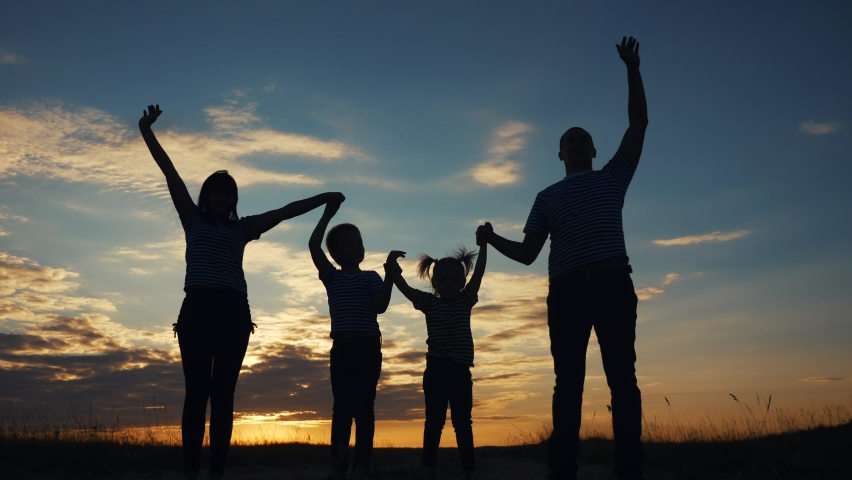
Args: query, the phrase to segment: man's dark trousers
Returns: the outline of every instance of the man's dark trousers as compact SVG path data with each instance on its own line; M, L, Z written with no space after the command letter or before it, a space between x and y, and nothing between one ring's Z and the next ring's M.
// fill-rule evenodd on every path
M605 373L612 397L611 403L615 446L615 469L619 477L637 474L641 468L643 456L641 442L641 397L635 374L635 338L637 297L629 273L625 272L590 280L584 275L572 275L551 280L548 298L548 321L556 380L552 404L553 432L548 443L548 466L555 474L570 478L576 475L587 345L593 327L598 339Z

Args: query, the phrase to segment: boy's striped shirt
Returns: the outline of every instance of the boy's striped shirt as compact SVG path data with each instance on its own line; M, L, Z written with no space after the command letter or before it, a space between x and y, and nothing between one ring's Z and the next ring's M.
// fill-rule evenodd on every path
M331 337L338 333L347 332L367 333L381 335L377 319L377 315L373 307L372 296L383 288L383 280L376 271L363 271L356 275L347 275L329 263L328 269L320 277L327 290L329 308L331 319Z
M635 170L619 150L612 159L599 171L590 170L573 174L543 190L537 195L524 229L525 233L534 232L550 236L551 241L548 267L550 279L559 277L582 265L606 259L627 257L622 224L622 209L626 192Z
M457 297L447 300L441 298L431 293L418 290L418 304L414 306L425 314L427 327L427 344L428 348L427 357L438 356L473 367L474 347L470 326L471 310L478 300L477 294L469 292L465 287Z
M180 219L185 232L186 244L185 260L187 265L184 288L197 285L227 287L247 294L247 288L242 263L245 245L250 241L258 239L259 235L252 238L252 216L244 217L235 222L227 224L218 221L212 225L204 221L197 206L193 205L185 218Z

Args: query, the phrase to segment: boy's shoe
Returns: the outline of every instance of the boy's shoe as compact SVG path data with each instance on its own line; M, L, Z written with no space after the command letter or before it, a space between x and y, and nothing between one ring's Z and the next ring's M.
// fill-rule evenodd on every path
M437 480L436 468L430 468L424 467L422 472L422 476L423 480Z
M361 465L359 465L355 467L354 466L352 475L349 478L349 480L368 480L367 472L367 468Z
M340 471L336 466L332 466L329 471L327 475L322 480L346 480L345 472Z

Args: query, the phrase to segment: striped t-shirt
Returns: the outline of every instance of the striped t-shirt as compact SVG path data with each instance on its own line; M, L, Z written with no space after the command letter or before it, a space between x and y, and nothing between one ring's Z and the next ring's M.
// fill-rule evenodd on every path
M523 232L535 232L545 235L550 234L551 243L548 264L549 278L557 278L584 264L607 259L627 257L622 224L622 209L626 192L635 170L619 150L612 159L599 171L590 170L570 175L540 192L536 197Z
M382 289L383 281L376 271L363 271L356 275L349 275L336 268L331 263L321 277L322 282L326 286L331 322L331 337L338 333L348 332L367 333L380 335L380 331L372 300L373 295Z
M212 225L204 221L197 206L193 206L186 216L180 220L185 231L186 245L185 258L187 265L184 289L194 285L232 288L247 294L247 287L242 266L243 255L245 246L249 241L258 239L260 235L252 237L252 216L242 217L238 221L228 224L217 221Z
M415 307L426 315L428 356L438 356L473 367L474 353L474 347L470 324L472 307L479 301L477 295L464 288L459 295L449 300L441 298L433 294L418 290L418 303Z

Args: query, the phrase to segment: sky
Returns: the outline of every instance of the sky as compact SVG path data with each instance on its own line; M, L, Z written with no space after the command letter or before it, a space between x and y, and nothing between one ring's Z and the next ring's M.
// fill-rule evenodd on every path
M476 225L490 220L499 234L518 241L536 193L565 176L557 156L559 136L569 127L582 126L594 136L598 170L614 155L627 124L627 73L614 47L625 35L638 37L649 120L643 155L624 202L624 232L638 296L637 372L647 418L675 411L681 418L722 417L740 408L730 397L773 396L773 406L794 410L849 403L852 393L852 277L852 189L848 188L852 142L852 65L847 60L852 9L843 2L593 2L492 0L461 2L161 2L3 2L0 11L0 397L4 405L81 406L133 421L144 406L164 406L177 425L184 391L179 354L171 329L183 300L184 236L161 174L140 137L136 123L146 105L158 103L164 112L153 129L195 198L206 175L227 168L240 186L239 215L258 214L325 191L342 191L348 198L332 222L359 225L368 252L361 268L379 270L389 250L405 250L404 275L415 288L429 289L414 273L417 254L444 255L461 243L473 248ZM242 434L295 428L328 436L332 400L328 372L329 322L326 298L307 251L307 240L321 213L319 209L283 223L247 246L244 263L256 333L251 338L234 403ZM477 445L498 445L549 420L553 377L546 318L548 245L528 268L492 251L471 322L475 349L473 430ZM384 361L376 403L377 443L418 447L422 433L425 319L395 290L388 313L380 316ZM588 350L584 421L606 419L609 396L594 335ZM450 433L441 445L455 445Z

